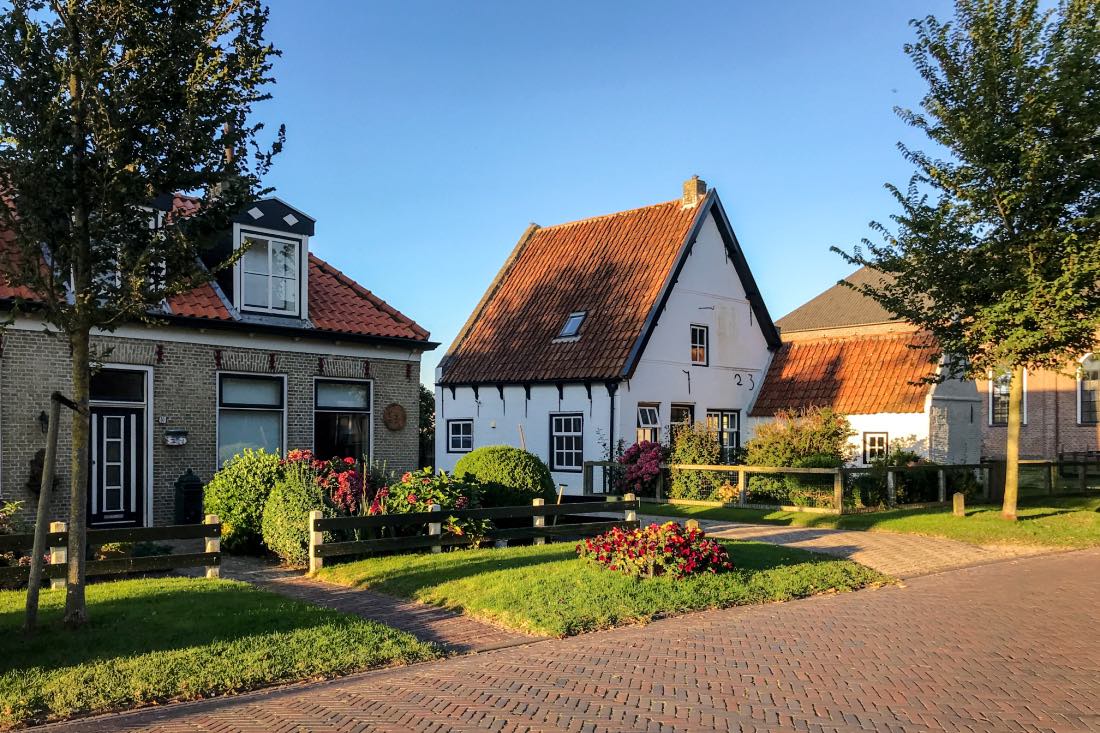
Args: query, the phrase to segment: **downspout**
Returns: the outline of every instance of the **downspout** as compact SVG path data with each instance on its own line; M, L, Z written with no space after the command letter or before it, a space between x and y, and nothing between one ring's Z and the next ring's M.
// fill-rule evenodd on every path
M606 385L609 397L609 426L608 461L614 460L615 442L615 430L616 418L615 399L617 392L618 382L614 381L609 381ZM606 494L608 490L608 470L603 471L604 483L604 493Z

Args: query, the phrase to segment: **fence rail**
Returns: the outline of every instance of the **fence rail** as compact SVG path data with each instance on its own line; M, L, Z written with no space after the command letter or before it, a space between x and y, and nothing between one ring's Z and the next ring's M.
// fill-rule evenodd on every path
M432 511L405 514L326 518L318 511L311 512L308 520L310 573L320 569L325 558L430 548L432 552L441 552L442 548L468 545L485 541L505 542L509 540L532 539L537 544L544 544L547 538L567 537L577 538L597 535L615 527L636 528L639 502L631 493L622 498L610 497L604 502L594 502L546 505L542 499L535 499L531 506L523 506L454 510L442 510L435 504ZM532 519L530 527L496 528L477 536L462 535L446 536L442 535L442 523L448 519ZM326 542L325 533L334 531L395 529L426 524L427 534ZM610 512L623 512L623 519L603 522L575 522L546 525L546 517L605 514Z
M693 500L713 504L754 508L837 513L866 512L905 506L914 507L948 503L956 491L988 501L996 499L1003 490L1004 461L988 461L969 464L918 464L906 466L878 466L827 468L726 465L664 464L652 490L654 499L665 500L670 486L679 485L677 501ZM1086 494L1100 486L1091 486L1089 479L1100 474L1100 460L1029 460L1020 461L1022 474L1026 476L1021 490L1024 495L1063 493ZM591 461L584 464L585 494L600 495L594 472L601 468L607 474L623 467L608 461Z
M154 527L91 529L87 531L87 546L98 546L110 543L190 539L206 539L204 552L92 560L85 563L85 574L89 577L206 566L206 577L219 577L221 560L220 541L222 526L217 515L207 515L203 524ZM68 532L64 522L51 523L46 543L49 548L49 563L44 568L43 576L51 580L51 587L60 587L67 572L67 552ZM0 552L16 551L29 552L33 550L34 534L0 535ZM0 567L0 582L28 582L29 566Z

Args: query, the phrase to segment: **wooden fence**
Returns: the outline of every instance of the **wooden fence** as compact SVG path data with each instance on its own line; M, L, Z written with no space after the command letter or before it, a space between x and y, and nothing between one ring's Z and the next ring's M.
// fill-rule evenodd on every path
M937 476L936 498L921 505L948 504L948 476L970 471L981 488L980 499L996 501L1003 492L1004 461L989 461L975 464L921 464L905 466L819 468L778 467L735 465L664 464L655 486L654 498L659 501L666 500L666 471L694 471L714 473L736 474L736 500L723 503L728 506L833 513L843 513L854 510L845 497L850 495L850 478L876 473L884 474L886 498L884 508L898 507L898 477L935 472ZM832 477L832 496L828 506L814 507L750 502L749 478L753 475L798 475ZM1100 460L1020 460L1021 470L1042 471L1046 494L1054 495L1059 476L1073 476L1069 493L1089 493L1088 477L1096 475L1092 469L1100 469ZM623 469L619 463L606 461L586 461L583 467L584 491L585 495L600 495L596 487L615 485L605 477ZM594 471L601 467L605 473L604 481L596 481ZM696 501L675 499L682 502L714 505L714 501ZM857 511L866 511L874 508L862 508ZM918 506L911 503L904 506Z
M622 499L609 495L606 501L546 505L543 499L535 499L530 506L519 506L453 510L442 510L435 504L429 512L352 517L325 518L319 510L311 512L308 520L310 573L321 568L325 558L430 548L432 552L441 552L443 547L461 546L483 541L504 542L517 539L533 539L535 544L544 544L547 538L575 538L592 536L605 532L614 527L634 528L638 525L636 511L640 504L633 494L627 494ZM456 519L531 519L531 526L488 530L486 534L475 536L442 536L442 523L452 517ZM360 530L379 531L426 524L427 534L341 541L325 541L325 532ZM547 524L546 519L622 511L622 520L596 522Z
M220 540L222 527L218 516L207 515L203 524L105 529L91 529L87 531L87 545L94 546L119 542L141 542L188 539L205 539L204 552L134 557L126 557L87 561L85 568L87 577L166 570L187 567L206 567L206 577L219 577L221 559ZM68 534L65 522L50 523L47 541L49 548L49 563L44 568L44 576L50 579L51 587L63 587L67 568L67 550ZM0 535L0 552L17 551L32 552L34 534L22 534ZM0 581L27 583L29 567L0 567Z

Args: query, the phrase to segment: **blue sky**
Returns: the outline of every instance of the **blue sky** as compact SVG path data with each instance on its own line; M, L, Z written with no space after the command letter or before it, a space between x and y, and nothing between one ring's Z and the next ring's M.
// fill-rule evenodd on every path
M272 0L269 36L281 50L273 99L260 109L262 119L287 124L288 144L268 180L280 197L318 219L313 250L430 330L440 347L424 359L424 382L431 382L434 367L529 222L547 225L677 198L682 181L696 173L718 189L773 317L778 318L851 271L830 246L850 247L869 234L868 221L886 218L897 209L882 183L906 183L911 171L895 148L896 141L921 142L893 113L893 105L916 106L923 88L901 46L913 36L907 20L930 13L947 17L948 1L908 2L875 0L699 3L613 2L367 2Z

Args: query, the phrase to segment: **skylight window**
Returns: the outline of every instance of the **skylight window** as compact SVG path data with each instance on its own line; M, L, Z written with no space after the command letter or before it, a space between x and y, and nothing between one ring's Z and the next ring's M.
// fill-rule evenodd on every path
M578 337L580 329L586 317L586 311L571 313L567 318L557 338L571 338Z

